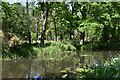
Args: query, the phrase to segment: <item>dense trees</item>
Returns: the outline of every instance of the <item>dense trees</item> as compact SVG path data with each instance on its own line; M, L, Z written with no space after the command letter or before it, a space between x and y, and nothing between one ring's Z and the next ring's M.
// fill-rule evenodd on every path
M36 40L36 41L40 41L42 47L45 46L45 40L51 40L56 41L63 40L67 40L71 41L74 46L81 45L81 47L88 48L92 47L93 48L108 47L112 44L113 44L118 47L120 44L120 9L119 11L120 6L120 2L109 3L105 2L100 2L102 3L96 2L92 3L70 2L59 2L55 3L51 2L40 2L36 4L38 5L32 5L35 3L28 3L27 1L27 6L23 5L19 3L10 4L6 2L2 2L1 6L2 8L2 30L4 34L9 34L18 36L21 40L22 42L28 40L29 42L30 43Z

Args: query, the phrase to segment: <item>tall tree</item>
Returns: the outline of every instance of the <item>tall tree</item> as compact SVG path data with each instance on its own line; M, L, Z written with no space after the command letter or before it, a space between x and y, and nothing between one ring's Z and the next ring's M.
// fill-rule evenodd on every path
M28 34L28 40L31 45L31 35L29 22L29 13L28 4L28 0L27 0L26 4L27 10L27 22Z
M42 22L42 26L41 39L41 46L44 47L44 43L45 37L46 26L48 15L49 8L48 7L48 2L45 2L43 5L43 10L42 8L43 13ZM44 9L44 7L45 7L45 8Z

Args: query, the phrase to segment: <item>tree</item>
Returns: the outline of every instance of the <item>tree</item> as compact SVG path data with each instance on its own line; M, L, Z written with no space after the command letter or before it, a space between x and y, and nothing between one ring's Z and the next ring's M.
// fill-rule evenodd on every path
M42 4L44 5L41 7L43 7L42 11L43 11L42 23L42 27L41 38L41 46L44 47L44 42L45 36L46 26L48 15L49 8L48 7L48 2Z
M29 22L29 17L28 4L28 0L26 1L27 3L26 2L27 7L26 5L27 9L27 21L28 33L28 38L30 45L31 43L31 35Z

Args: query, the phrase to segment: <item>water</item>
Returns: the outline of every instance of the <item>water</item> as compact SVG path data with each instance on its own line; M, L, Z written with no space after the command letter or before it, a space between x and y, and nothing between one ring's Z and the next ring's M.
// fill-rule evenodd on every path
M41 76L47 76L52 77L56 75L60 75L61 74L60 71L66 69L64 68L69 68L73 69L77 67L81 67L78 64L90 66L94 65L98 66L99 64L103 64L105 61L117 56L118 55L120 55L120 52L107 52L109 51L103 52L83 52L77 51L76 56L75 54L73 58L73 56L62 60L61 61L51 60L41 59L37 58L35 59L31 59L15 60L3 61L2 64L2 78L29 78L27 77L32 78L40 75Z

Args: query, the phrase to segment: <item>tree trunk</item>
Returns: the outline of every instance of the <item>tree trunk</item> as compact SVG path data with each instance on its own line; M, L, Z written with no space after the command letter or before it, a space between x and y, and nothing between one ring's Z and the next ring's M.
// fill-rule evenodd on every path
M33 10L33 12L34 24L33 23L34 27L34 31L36 34L36 39L35 40L37 44L38 36L38 28L39 30L38 25L38 21L39 21L38 17L35 16L35 12L34 11L36 10Z
M103 42L106 42L104 43L108 42L109 38L109 31L107 26L106 26L103 28L102 37Z
M85 40L85 32L86 31L82 32L81 33L82 44L84 44Z
M84 7L81 9L82 19L83 20L85 20L87 15L87 11L86 7ZM80 33L82 34L82 39L84 45L85 39L85 31ZM84 27L84 26L83 25L83 27Z
M44 12L43 10L43 15L42 26L41 39L41 47L44 47L44 41L45 37L46 25L48 14L48 2L46 2L46 8Z
M118 27L118 39L120 42L120 27Z
M117 40L119 43L120 39L120 27L118 27L117 34ZM120 25L120 21L118 19L117 24L118 25Z
M72 25L73 19L74 7L73 9L74 4L73 1L71 4L72 10L72 15L70 23L70 29L69 36L70 34L69 38L71 41L72 37L72 31L73 23Z
M55 36L54 37L54 41L57 41L57 31L55 19L54 17L53 21L54 19L53 23L54 21L54 32Z
M38 23L38 18L36 23L37 25L36 37L36 43L38 39L38 32L39 34L38 30L39 32Z
M83 45L85 42L85 31L81 34L83 35L82 39L83 41Z
M62 43L63 38L62 33L62 29L60 32L60 40Z
M28 0L27 1L27 21L28 33L28 40L31 45L31 37L30 30L29 21L29 17L28 4Z
M72 34L71 29L69 34L70 36L70 41L72 38Z

